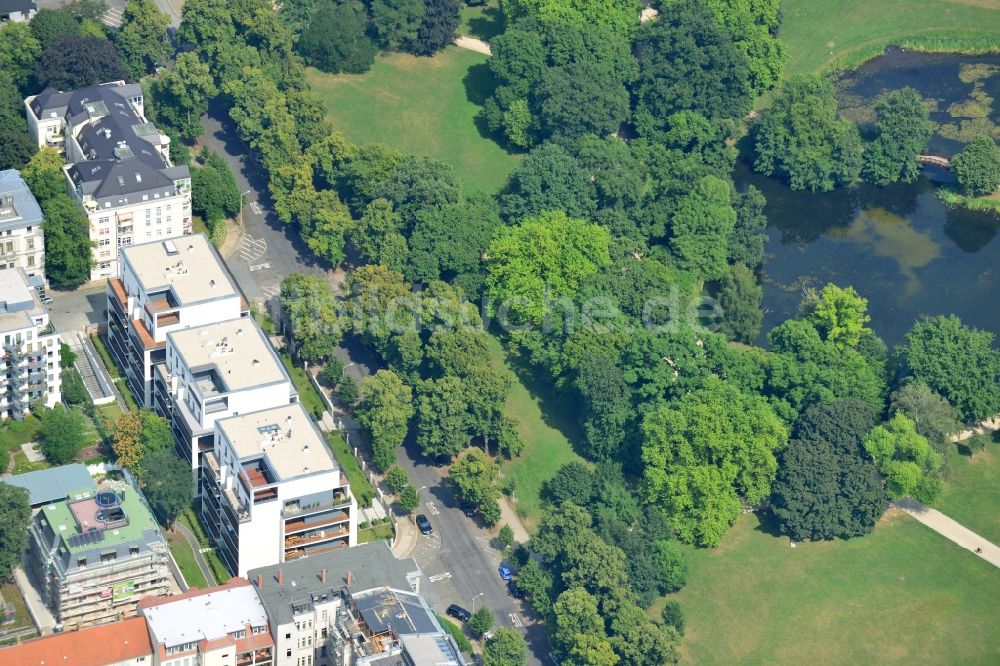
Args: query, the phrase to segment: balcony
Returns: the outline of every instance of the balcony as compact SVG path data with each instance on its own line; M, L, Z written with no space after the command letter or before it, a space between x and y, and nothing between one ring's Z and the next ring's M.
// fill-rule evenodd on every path
M286 504L282 513L283 517L290 518L318 513L334 508L350 504L350 497L345 493L336 492L330 502L316 503L302 506L292 503Z
M293 535L285 539L284 544L285 548L300 548L311 544L343 538L349 534L349 530L344 529L338 530L330 530L304 537Z
M307 522L302 519L285 522L285 531L286 535L317 529L349 521L350 516L347 512L341 511L329 517L312 522Z

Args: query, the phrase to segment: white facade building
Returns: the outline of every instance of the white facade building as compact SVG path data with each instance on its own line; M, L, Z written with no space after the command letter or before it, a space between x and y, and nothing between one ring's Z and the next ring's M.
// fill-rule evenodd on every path
M236 319L167 333L165 364L154 366L153 393L153 408L170 420L181 456L195 471L199 467L201 455L214 449L215 422L220 419L298 402L298 394L283 366L264 334L250 317Z
M215 449L204 454L201 467L201 518L209 534L217 544L223 560L235 575L245 576L248 569L271 565L355 545L357 540L357 504L350 492L348 481L310 418L300 404L292 404L215 421Z
M191 232L191 176L187 166L174 166L170 160L169 139L144 117L142 88L138 85L117 81L70 92L59 92L50 88L24 101L29 128L39 147L53 147L64 153L67 163L64 168L68 190L87 214L96 265L91 274L91 280L119 275L118 248L146 241L177 237Z
M108 279L107 290L108 330L109 347L135 396L147 408L153 408L152 393L153 367L166 361L166 337L169 332L237 318L249 314L249 305L210 241L202 233L172 240L156 241L121 248L121 277Z
M41 401L49 408L61 400L60 337L51 326L47 310L41 305L37 291L32 288L24 271L19 268L0 269L0 338L3 344L0 360L0 417L20 419L29 412L32 402Z
M44 287L45 276L44 269L44 261L45 253L42 211L27 185L17 170L0 170L0 270L8 268L22 268L34 287Z
M37 12L37 5L35 0L0 0L0 24L8 21L15 22L27 22L31 20Z

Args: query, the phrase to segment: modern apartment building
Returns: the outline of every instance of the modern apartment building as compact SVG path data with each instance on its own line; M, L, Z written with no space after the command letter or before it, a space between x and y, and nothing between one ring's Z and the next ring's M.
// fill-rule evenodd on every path
M350 492L348 482L310 418L299 403L216 420L215 425L214 449L204 453L201 468L201 513L202 521L228 567L236 575L245 576L247 570L356 545L357 533L357 505Z
M202 233L174 239L148 242L122 248L120 255L121 276L109 278L106 289L109 348L137 399L148 408L152 408L153 365L165 363L167 332L233 319L249 314L249 305L210 241Z
M338 550L250 571L249 575L267 612L275 643L275 666L374 666L419 665L464 666L465 662L454 640L443 630L429 606L419 594L421 571L413 559L397 560L386 542L375 542L348 549Z
M11 268L20 268L24 270L33 287L45 287L44 261L45 253L42 211L19 171L11 169L0 171L0 269Z
M152 645L152 666L273 666L273 639L269 632L267 615L254 589L246 579L233 578L225 585L201 590L194 588L184 594L162 599L144 599L138 606L148 628L148 636Z
M20 268L0 269L0 334L3 344L0 360L0 417L20 419L29 412L31 403L40 402L51 408L61 399L60 338L51 325L47 310L40 303L38 292L30 286L27 274Z
M24 100L29 128L39 147L53 147L64 153L67 164L64 168L69 192L88 215L96 265L91 274L91 280L120 275L118 249L140 242L181 236L191 232L191 175L187 166L174 166L170 159L169 139L144 117L143 93L140 85L117 81L69 92L61 92L50 88Z
M8 21L17 22L26 22L31 20L37 12L37 5L35 0L0 0L0 24Z
M51 634L16 645L0 649L0 665L20 666L149 666L153 656L145 619L141 617L132 617L123 621L75 631Z
M126 482L105 483L97 492L87 490L70 495L63 501L48 504L34 515L31 527L29 561L41 586L42 597L60 622L67 630L111 622L135 615L138 600L143 597L168 595L171 589L168 547L155 521L138 490Z
M190 463L197 483L199 479L197 472L203 454L214 449L215 424L216 420L298 402L298 394L280 360L262 331L249 316L203 326L167 332L165 364L154 366L153 408L171 422L181 457Z

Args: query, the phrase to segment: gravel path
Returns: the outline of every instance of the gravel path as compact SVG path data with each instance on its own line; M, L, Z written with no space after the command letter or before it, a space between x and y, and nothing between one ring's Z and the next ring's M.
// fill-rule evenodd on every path
M910 515L923 524L960 546L973 552L983 559L1000 569L1000 547L972 531L940 512L910 498L895 501L895 506Z

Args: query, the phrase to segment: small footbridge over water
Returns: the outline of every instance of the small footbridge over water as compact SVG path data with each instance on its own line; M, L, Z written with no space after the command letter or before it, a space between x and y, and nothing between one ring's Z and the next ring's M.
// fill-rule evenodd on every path
M935 166L950 170L951 166L950 159L946 157L942 156L926 154L918 155L918 161L924 165Z

